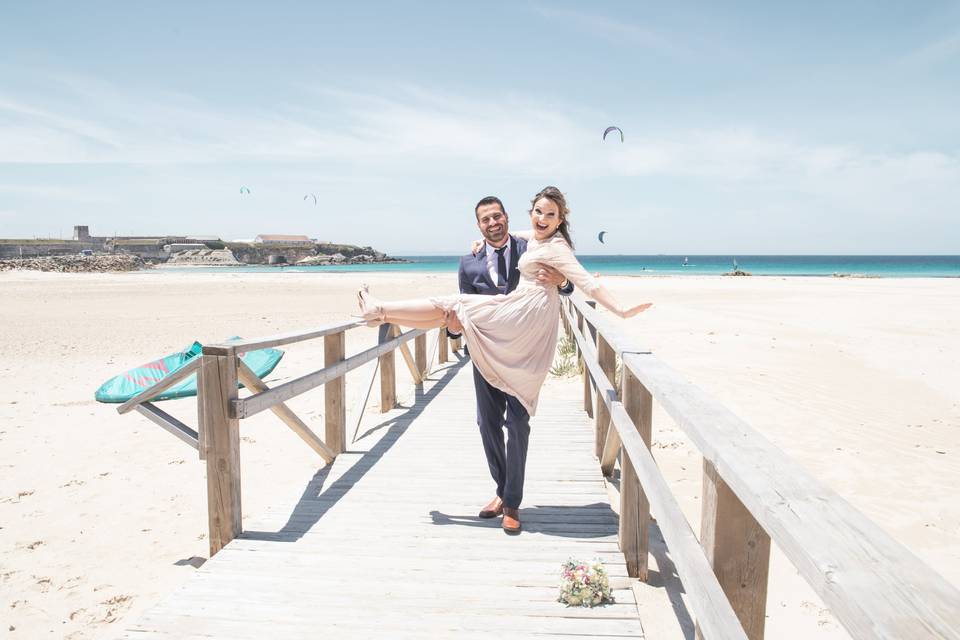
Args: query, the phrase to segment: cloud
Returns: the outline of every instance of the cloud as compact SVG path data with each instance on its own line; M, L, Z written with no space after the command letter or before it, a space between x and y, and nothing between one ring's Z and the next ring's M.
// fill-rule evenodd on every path
M322 164L330 178L362 175L436 179L465 176L535 178L557 183L583 179L680 178L707 187L740 190L746 194L801 193L890 211L908 207L911 199L939 208L960 199L960 157L926 149L881 153L843 142L820 143L744 125L698 129L659 127L655 134L624 125L627 143L600 139L606 114L564 105L545 105L523 97L505 95L492 102L484 95L452 95L418 86L391 86L381 94L332 90L312 91L293 104L278 104L269 109L221 108L184 94L136 94L98 81L70 82L71 100L58 100L59 108L22 98L0 100L0 163L128 163L161 164L283 163Z
M622 20L613 19L601 14L569 9L544 6L536 6L535 11L543 17L566 24L576 29L618 44L627 44L636 45L667 54L676 54L681 52L674 39L666 36L655 30Z
M960 57L960 31L958 31L933 41L929 42L909 53L901 59L901 64L909 66L929 66Z

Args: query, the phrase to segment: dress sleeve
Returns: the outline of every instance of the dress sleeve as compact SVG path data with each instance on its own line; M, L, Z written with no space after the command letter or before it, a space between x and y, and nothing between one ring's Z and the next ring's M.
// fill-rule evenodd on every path
M544 247L543 256L537 256L537 259L560 271L568 280L572 282L587 295L592 294L600 285L593 276L588 273L579 262L566 242L560 239L551 241Z

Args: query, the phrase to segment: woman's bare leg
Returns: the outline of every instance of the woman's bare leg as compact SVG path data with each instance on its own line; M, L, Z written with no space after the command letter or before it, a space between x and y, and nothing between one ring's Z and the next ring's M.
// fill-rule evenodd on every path
M441 327L445 324L442 320L438 321L419 321L399 319L387 319L386 322L399 325L410 328L427 330Z
M446 322L447 314L428 300L424 299L411 299L399 301L386 302L378 300L365 291L361 291L361 311L366 315L371 313L376 314L385 322L398 324L414 328L429 329L443 326Z

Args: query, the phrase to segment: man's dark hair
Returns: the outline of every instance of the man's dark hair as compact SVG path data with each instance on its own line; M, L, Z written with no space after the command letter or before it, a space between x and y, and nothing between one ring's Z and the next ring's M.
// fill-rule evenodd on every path
M495 204L499 205L500 209L505 215L506 213L504 206L501 200L494 196L488 196L483 198L479 201L475 207L475 216L479 217L478 216L478 211L480 206Z

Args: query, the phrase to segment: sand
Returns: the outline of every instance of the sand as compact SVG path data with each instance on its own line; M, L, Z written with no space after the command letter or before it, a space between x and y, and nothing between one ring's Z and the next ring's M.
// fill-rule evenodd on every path
M440 274L241 274L160 271L122 274L54 274L15 272L0 274L0 627L10 637L100 638L113 636L123 625L184 581L207 556L204 467L190 448L136 414L118 416L114 406L93 402L93 390L109 376L197 340L211 342L233 335L257 336L344 320L354 309L354 291L362 279L385 297L429 295L453 290L456 276ZM960 481L960 279L721 278L717 277L613 278L603 279L624 301L654 301L654 310L620 326L699 386L706 389L953 583L960 586L960 504L953 491ZM256 515L271 501L298 494L322 462L289 430L266 412L242 423L244 515ZM771 564L767 638L846 637L842 629L776 549ZM699 527L700 457L681 432L659 410L654 413L654 452L696 531ZM660 588L646 587L642 618L649 637L676 637L679 629ZM321 366L322 342L293 346L269 381L278 382ZM317 391L291 403L301 416L320 425L323 394ZM164 409L195 425L195 399L166 402ZM374 329L349 332L348 353L373 342ZM348 377L349 408L366 373L360 370ZM579 380L551 381L551 389L578 388ZM413 393L399 366L401 400Z

